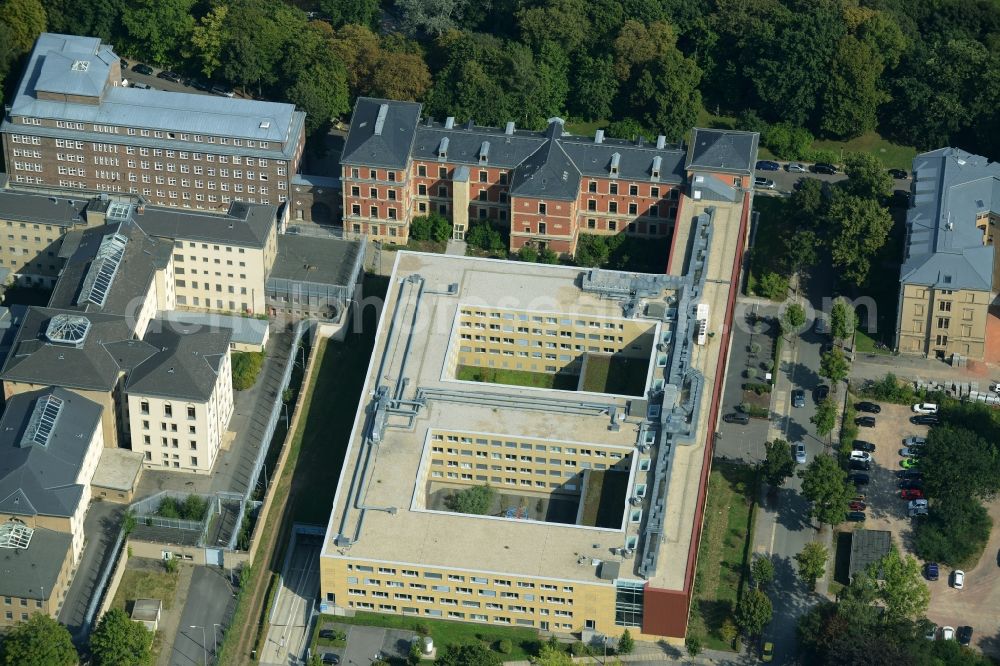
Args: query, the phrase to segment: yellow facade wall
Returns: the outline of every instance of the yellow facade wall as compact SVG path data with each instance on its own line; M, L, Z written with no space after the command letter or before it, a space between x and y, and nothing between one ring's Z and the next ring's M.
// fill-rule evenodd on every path
M985 291L963 290L948 290L918 285L902 285L899 321L898 349L901 353L946 358L956 354L975 359L983 358L985 351L986 325L991 294Z

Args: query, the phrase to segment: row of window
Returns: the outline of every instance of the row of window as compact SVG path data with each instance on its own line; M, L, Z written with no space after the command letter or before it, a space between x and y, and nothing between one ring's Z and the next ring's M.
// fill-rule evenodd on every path
M421 572L416 570L402 568L398 571L403 578L424 578L432 580L447 580L451 582L464 582L468 581L477 585L488 585L492 584L498 587L509 588L516 587L524 589L534 589L536 584L529 581L512 581L508 579L498 578L491 579L483 576L468 576L461 574L444 574L428 571ZM347 567L348 571L357 571L363 573L374 573L376 570L375 566L348 563ZM380 575L397 575L397 568L379 566L377 571ZM556 591L561 588L555 584L539 583L538 587L543 590L550 591ZM573 594L573 586L563 584L561 591ZM410 587L421 589L416 583L410 583Z
M161 139L166 138L187 141L216 143L217 138L220 145L228 145L231 140L233 146L243 146L245 141L247 147L269 148L269 142L246 139L210 136L204 136L199 134L191 135L187 133L177 133L169 131L131 128L126 128L126 135L133 136L152 137ZM56 121L56 127L62 129L71 129L83 131L87 128L84 123L69 121ZM101 133L120 134L120 126L92 124L92 131ZM41 125L40 119L21 116L22 124Z
M484 614L472 613L467 615L459 611L448 611L446 615L443 611L430 608L423 608L423 614L428 617L439 618L447 617L451 619L481 622L488 622L493 624L506 625L516 624L520 626L531 627L535 626L534 620L522 618L513 619L502 616L495 616L491 617ZM376 604L371 602L357 601L348 602L349 607L361 610L376 611ZM382 612L396 613L400 611L397 606L392 604L378 604L377 611ZM549 626L560 629L569 630L573 628L573 623L545 623ZM421 609L403 606L402 615L419 615Z

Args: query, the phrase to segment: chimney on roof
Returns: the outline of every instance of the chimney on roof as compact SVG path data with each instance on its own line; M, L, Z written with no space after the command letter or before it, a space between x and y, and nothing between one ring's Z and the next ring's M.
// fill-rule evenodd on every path
M465 124L465 129L468 130L472 130L474 126L473 120L470 118Z
M604 129L597 129L595 133L594 142L596 144L602 144L604 139Z
M389 107L389 104L381 104L377 116L374 127L374 135L378 136L382 135L385 121Z
M512 121L507 121L505 129L505 135L513 135L515 128L515 123Z
M446 118L445 123L444 125L445 129L453 129L454 127L455 118L451 116L450 116Z
M665 148L665 136L663 135L658 135L656 143L656 148L661 150Z

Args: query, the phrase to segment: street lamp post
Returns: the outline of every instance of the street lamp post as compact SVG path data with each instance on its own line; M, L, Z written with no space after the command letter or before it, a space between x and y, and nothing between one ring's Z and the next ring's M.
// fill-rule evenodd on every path
M213 655L217 656L217 649L218 645L217 636L217 628L223 626L218 623L213 623L213 632L214 648Z
M207 666L207 643L205 630L204 626L193 625L189 625L189 628L194 629L198 628L201 629L203 636L203 643L202 641L204 666Z

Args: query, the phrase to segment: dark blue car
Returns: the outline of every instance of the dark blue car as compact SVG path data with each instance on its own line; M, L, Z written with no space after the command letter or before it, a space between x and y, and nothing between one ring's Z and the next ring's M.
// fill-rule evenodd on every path
M765 160L761 160L756 163L756 170L771 171L777 171L781 168L777 162Z
M935 581L939 579L939 568L937 563L930 562L925 565L925 577L928 579L926 580Z

